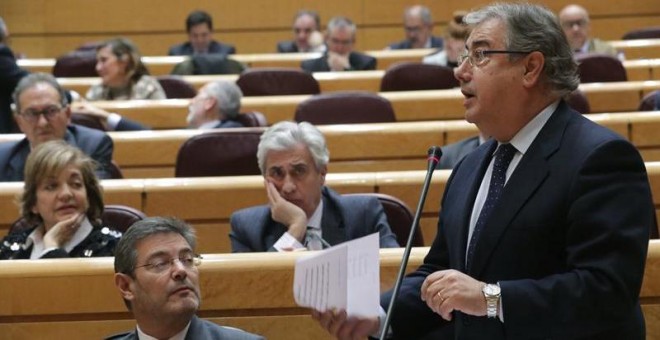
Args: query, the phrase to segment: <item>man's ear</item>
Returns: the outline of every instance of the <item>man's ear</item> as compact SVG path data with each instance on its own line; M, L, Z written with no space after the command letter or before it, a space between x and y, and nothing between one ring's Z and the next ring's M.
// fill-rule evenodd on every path
M128 275L123 273L115 273L114 278L115 284L123 298L124 299L130 301L134 300L134 294L132 290L132 283L134 279Z
M327 165L323 165L319 171L321 175L323 182L323 184L325 184L325 180L327 172Z
M70 124L71 124L71 114L72 116L71 105L69 104L68 103L64 109L64 113L67 119L67 123Z
M544 67L545 59L542 53L538 51L534 51L529 54L525 59L524 67L525 67L523 78L523 86L528 88L533 86L537 84L540 80L543 72Z

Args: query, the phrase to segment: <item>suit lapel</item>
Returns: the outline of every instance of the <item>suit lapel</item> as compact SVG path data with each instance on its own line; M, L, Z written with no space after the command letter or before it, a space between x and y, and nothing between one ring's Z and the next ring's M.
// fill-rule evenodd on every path
M346 231L343 224L343 220L340 211L339 213L338 203L339 205L337 194L332 193L324 186L322 193L322 198L324 202L323 212L321 224L322 232L322 236L329 244L333 246L346 241L347 239Z
M467 273L474 277L479 277L492 255L501 237L519 211L524 208L525 204L549 175L548 159L559 147L569 117L567 106L562 102L534 140L509 179L505 186L499 201L489 217L488 221L481 233L476 247L471 270Z

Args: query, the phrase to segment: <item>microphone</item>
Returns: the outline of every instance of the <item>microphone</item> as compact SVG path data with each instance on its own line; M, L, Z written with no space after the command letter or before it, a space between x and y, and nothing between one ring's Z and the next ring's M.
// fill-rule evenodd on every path
M419 221L433 173L439 161L442 154L441 148L437 146L431 146L428 151L428 164L426 177L424 181L420 199L418 203L417 208L404 251L402 260L393 290L386 315L385 321L380 336L381 340L385 339L390 322L391 317L405 272L411 251L414 235L419 223Z

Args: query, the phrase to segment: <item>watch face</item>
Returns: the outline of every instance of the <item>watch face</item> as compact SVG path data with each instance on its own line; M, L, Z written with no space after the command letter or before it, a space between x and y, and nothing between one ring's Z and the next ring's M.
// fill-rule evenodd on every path
M499 295L500 293L500 287L497 285L491 284L487 284L484 288L483 290L485 294L493 296L494 295Z

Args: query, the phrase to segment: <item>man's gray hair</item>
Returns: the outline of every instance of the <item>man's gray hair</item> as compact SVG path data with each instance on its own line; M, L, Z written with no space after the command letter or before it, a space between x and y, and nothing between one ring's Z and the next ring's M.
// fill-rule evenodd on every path
M497 3L470 13L464 18L464 22L469 25L478 25L492 19L501 20L506 26L507 32L505 40L506 49L516 51L539 51L545 56L544 73L543 81L557 94L563 96L575 90L579 84L579 78L577 72L577 64L573 58L573 54L556 16L548 9L540 5L519 3ZM511 54L509 58L515 58L520 56Z
M0 44L6 43L7 33L6 25L5 22L1 16L0 19Z
M17 114L21 112L19 98L22 93L40 83L44 83L49 85L57 91L60 97L60 102L62 107L66 107L69 103L64 89L57 81L55 77L50 74L42 73L32 73L22 78L18 83L12 95L12 98L15 105L14 113Z
M418 5L417 5L406 8L404 11L404 20L409 17L413 17L419 15L423 23L429 25L433 24L433 21L431 11L426 6Z
M328 35L336 30L341 28L350 30L352 36L354 37L356 32L356 26L349 18L341 16L336 16L329 21L327 25L327 31Z
M232 119L236 118L240 112L242 96L243 96L241 89L232 81L219 80L208 84L203 89L204 92L211 97L215 98L218 106L220 115L226 115L227 118Z
M264 132L260 138L257 154L258 162L262 175L266 175L266 157L270 151L279 151L291 149L300 144L305 145L310 152L318 171L326 167L329 161L329 154L323 134L312 124L305 122L298 123L287 121L283 121L274 125Z

